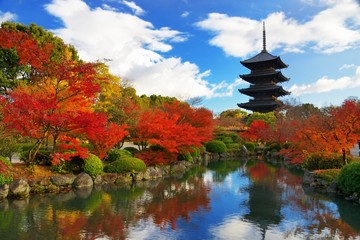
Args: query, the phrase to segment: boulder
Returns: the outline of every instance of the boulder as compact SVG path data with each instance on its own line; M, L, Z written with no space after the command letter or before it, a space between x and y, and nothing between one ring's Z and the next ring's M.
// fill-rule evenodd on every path
M94 184L92 179L91 176L86 173L83 172L78 175L77 176L74 181L73 183L73 187L77 189L84 188L89 188L93 186L93 184Z
M303 184L307 184L309 185L315 181L315 173L313 172L305 171L303 177Z
M162 172L160 168L156 167L148 167L146 170L145 174L144 175L144 179L146 180L160 178L162 177Z
M117 175L117 177L115 183L117 184L128 183L133 181L133 176L129 173L125 174L121 174Z
M103 176L99 175L95 177L94 182L95 185L99 185L102 184L103 180L102 181L102 177Z
M0 185L0 200L3 199L7 198L9 191L9 185L7 184L2 184L4 185Z
M54 175L50 177L50 181L53 182L51 183L57 186L65 186L72 185L76 177L74 174L65 174L63 175Z
M23 179L18 179L16 180L15 180L9 184L9 196L16 198L25 198L29 197L30 189L30 187L27 181Z
M171 173L173 174L176 173L174 174L179 173L184 173L186 171L187 167L185 162L179 162L179 163L172 165L171 169Z
M117 178L117 174L115 173L106 173L102 175L102 183L105 184L114 184Z

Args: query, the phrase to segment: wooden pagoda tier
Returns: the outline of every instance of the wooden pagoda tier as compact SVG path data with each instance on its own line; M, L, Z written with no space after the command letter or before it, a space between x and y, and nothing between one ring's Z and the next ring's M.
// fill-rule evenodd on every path
M287 82L289 79L282 74L280 70L281 69L289 67L281 59L279 56L275 56L267 52L266 48L265 27L264 24L263 35L263 50L255 56L249 59L240 62L242 65L251 70L250 74L239 75L243 80L250 83L249 88L239 89L239 92L253 98L246 103L237 104L239 107L256 112L266 113L271 112L278 108L283 103L276 98L291 94L276 83Z

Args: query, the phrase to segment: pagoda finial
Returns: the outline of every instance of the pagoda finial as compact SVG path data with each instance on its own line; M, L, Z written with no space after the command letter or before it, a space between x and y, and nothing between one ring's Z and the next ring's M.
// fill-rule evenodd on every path
M266 47L266 37L265 26L265 22L263 22L263 48L262 52L267 52Z

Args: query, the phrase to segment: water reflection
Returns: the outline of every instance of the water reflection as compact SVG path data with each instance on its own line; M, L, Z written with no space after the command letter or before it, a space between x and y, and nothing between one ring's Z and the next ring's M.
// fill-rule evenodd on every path
M360 239L360 206L335 198L317 194L302 187L301 177L283 168L274 167L261 162L250 162L245 169L239 161L224 162L210 163L207 168L199 166L193 169L180 178L157 181L141 182L135 185L122 187L110 186L103 186L92 191L87 190L44 196L35 196L27 200L0 201L0 239L253 239Z

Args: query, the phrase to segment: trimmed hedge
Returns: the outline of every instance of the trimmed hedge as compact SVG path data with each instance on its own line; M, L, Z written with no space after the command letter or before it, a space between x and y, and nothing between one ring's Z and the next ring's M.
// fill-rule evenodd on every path
M216 153L222 153L226 152L227 149L225 143L219 140L213 140L206 143L205 146L207 152Z
M107 160L109 163L126 158L131 157L133 156L131 152L127 150L121 149L115 149L117 150L112 150L109 154L108 153Z
M336 181L338 174L339 176L340 169L327 169L325 170L316 170L315 172L315 176L325 180L329 182L331 182Z
M104 171L108 173L118 173L123 174L121 173L138 172L143 172L146 170L146 166L144 162L141 159L133 157L128 157L126 158L117 160L113 162L112 162L105 166Z
M90 153L88 157L84 159L84 171L88 174L93 178L94 178L99 175L102 174L104 166L103 167L103 163L100 158L99 158L95 155L91 154Z
M302 165L305 169L312 171L313 170L334 169L340 169L341 167L345 165L345 163L343 160L343 156L340 154L333 154L330 156L325 156L320 153L315 153L313 154L312 154L307 157ZM351 158L347 158L348 162L351 162Z
M337 178L337 184L340 190L345 194L350 195L355 194L359 195L360 193L360 161L356 161L349 164L343 167L340 172Z

